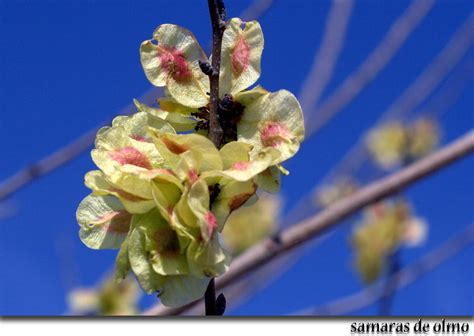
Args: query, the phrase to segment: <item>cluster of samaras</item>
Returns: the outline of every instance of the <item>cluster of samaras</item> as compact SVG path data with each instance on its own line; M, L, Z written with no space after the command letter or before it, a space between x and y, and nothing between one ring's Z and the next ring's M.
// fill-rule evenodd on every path
M159 107L151 107L135 101L138 112L131 116L116 117L111 127L104 127L98 133L92 157L99 170L88 172L84 182L93 192L80 203L77 213L81 239L88 247L96 249L120 249L116 261L116 278L123 279L131 270L146 293L158 292L162 302L170 306L179 306L203 296L210 277L218 276L226 271L230 262L229 254L221 247L219 236L230 213L241 206L252 201L258 188L271 192L279 191L281 173L288 173L280 164L296 153L304 136L303 113L296 98L286 90L271 93L260 87L248 89L260 77L260 62L264 41L260 25L256 22L244 23L235 17L227 22L223 37L219 91L220 122L224 130L223 147L217 148L207 137L209 122L209 78L203 73L199 64L207 61L207 57L191 32L176 25L166 24L159 26L154 33L153 39L143 42L140 49L141 62L147 77L154 86L165 87L166 97L158 99Z
M382 201L366 208L364 212L363 217L354 230L352 236L352 243L355 255L355 266L362 280L367 283L372 283L380 277L383 271L388 269L389 259L401 246L412 247L420 245L426 237L427 229L427 225L423 219L416 217L409 203L402 199L388 201Z

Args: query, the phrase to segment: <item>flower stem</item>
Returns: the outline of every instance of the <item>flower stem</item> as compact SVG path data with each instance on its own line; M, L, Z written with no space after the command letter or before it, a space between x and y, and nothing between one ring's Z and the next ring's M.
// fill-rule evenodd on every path
M398 273L401 268L400 253L400 249L397 249L389 258L389 268L387 272L387 278L385 282L383 293L380 299L379 306L379 316L389 316L391 312L391 309L395 294L395 290L398 285Z
M210 82L210 93L209 116L209 138L214 143L217 148L221 147L223 135L223 130L219 120L219 78L221 59L221 53L222 39L225 28L225 22L226 14L223 0L208 0L208 3L210 16L213 35L212 36L212 59L211 68L204 72L209 76Z
M223 130L219 120L219 79L221 59L221 55L222 39L225 28L225 24L226 14L223 0L208 0L208 4L212 29L212 64L199 62L201 69L205 74L209 76L210 84L209 122L209 138L217 148L221 147L223 136ZM215 282L214 278L211 279L204 295L205 301L205 311L206 315L223 315L225 308L225 297L221 294L216 301Z
M379 302L379 316L387 316L391 315L391 311L393 304L394 299L396 292L396 288L398 284L398 273L401 268L401 250L400 252L401 247L398 247L388 258L388 269L386 273L386 277L383 292ZM405 157L403 161L402 168L407 168L413 161L409 157ZM403 198L400 192L393 194L394 198L398 198L399 201L403 201ZM405 149L405 154L408 149Z

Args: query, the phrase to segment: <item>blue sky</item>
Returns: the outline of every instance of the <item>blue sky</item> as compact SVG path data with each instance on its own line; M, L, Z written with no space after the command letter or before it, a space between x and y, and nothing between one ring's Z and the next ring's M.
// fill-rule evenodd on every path
M112 116L151 87L140 67L138 49L141 41L150 38L155 27L162 23L176 23L193 31L202 45L207 45L211 35L206 1L157 1L0 0L0 36L3 44L0 60L2 71L0 78L0 141L2 148L1 181L22 167L41 158ZM83 175L94 167L88 151L67 165L16 193L8 202L16 214L0 221L0 314L29 315L58 315L66 310L65 294L73 286L91 286L112 266L116 251L92 251L79 241L75 213L77 205L88 192L83 183ZM304 143L299 154L286 165L292 174L283 180L282 194L286 201L285 212L317 183L355 141L419 74L447 42L473 10L469 0L439 1L380 75L321 132ZM288 272L232 313L242 315L264 315L285 314L349 294L361 289L361 284L350 267L350 252L347 243L351 225L344 225L316 247L310 249ZM329 1L278 0L260 21L265 35L265 46L260 84L272 91L284 88L298 94L322 37ZM424 246L403 252L403 264L412 262L473 221L473 158L468 158L413 186L407 193L418 214L430 223L429 236ZM393 314L474 314L474 308L474 246L470 245L458 255L398 294L393 307ZM388 1L365 0L356 2L349 24L347 38L332 78L322 96L323 101L378 43L392 23L409 6L409 1ZM472 128L473 86L471 81L459 98L442 117L443 143L447 143ZM226 1L229 16L236 16L249 5L250 1ZM377 310L373 305L356 313L373 314ZM474 57L472 47L463 60ZM143 304L148 304L155 299L151 295ZM312 111L305 111L308 119Z

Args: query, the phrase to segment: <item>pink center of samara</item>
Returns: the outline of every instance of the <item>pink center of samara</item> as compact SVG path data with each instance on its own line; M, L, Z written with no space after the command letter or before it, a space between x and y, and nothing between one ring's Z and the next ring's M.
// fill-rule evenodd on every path
M217 220L214 214L210 211L208 211L205 216L205 220L207 224L208 231L209 237L211 237L214 231L217 229L218 225Z
M278 122L267 121L264 126L260 132L261 137L261 141L264 146L271 147L276 147L282 142L291 138L291 134L286 125Z
M178 82L182 82L186 81L190 79L192 75L188 62L185 57L182 51L176 49L172 47L166 46L162 46L159 50L158 57L160 58L161 68L167 73L175 80Z
M236 170L243 171L247 170L252 164L252 162L250 161L240 161L232 164L232 168Z
M198 179L198 174L196 170L197 169L191 168L188 173L188 179L191 185L195 183Z
M250 56L250 46L242 35L240 35L235 46L234 46L233 50L231 54L231 63L234 74L239 75L245 70L246 70L249 64Z
M141 152L133 147L124 147L116 150L110 153L110 157L115 161L123 165L128 164L140 167L147 169L152 169L152 166L146 155Z

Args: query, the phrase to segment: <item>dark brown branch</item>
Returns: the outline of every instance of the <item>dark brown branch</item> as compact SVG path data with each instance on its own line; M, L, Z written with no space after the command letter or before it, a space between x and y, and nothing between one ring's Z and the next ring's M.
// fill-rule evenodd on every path
M225 28L225 18L226 16L224 4L222 0L208 0L209 11L211 20L212 32L212 62L210 67L208 63L200 63L201 68L205 74L209 76L210 82L209 124L209 138L214 143L217 148L220 148L223 136L223 131L219 119L219 78L221 59L221 52L222 38Z
M226 13L223 0L208 0L209 11L210 15L212 30L212 63L202 62L199 63L201 70L209 77L210 83L209 123L209 138L217 148L221 147L224 132L219 119L219 81L221 58L221 53L222 39L225 28ZM217 306L215 287L215 281L213 277L209 283L204 296L205 302L205 315L223 315L225 307L221 310ZM224 298L221 294L220 298Z
M452 163L474 152L474 131L470 131L459 139L425 158L393 174L374 182L359 190L349 197L341 200L312 217L290 227L279 234L278 242L273 239L268 239L252 248L234 261L229 270L216 280L216 288L220 289L234 282L246 274L266 264L280 255L293 249L333 228L344 219L366 206L398 192L421 179L433 174ZM152 307L144 313L153 315L159 314L164 315L179 314L197 303L195 303L176 309L168 309L161 306Z

